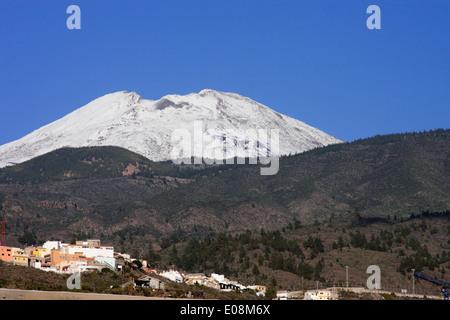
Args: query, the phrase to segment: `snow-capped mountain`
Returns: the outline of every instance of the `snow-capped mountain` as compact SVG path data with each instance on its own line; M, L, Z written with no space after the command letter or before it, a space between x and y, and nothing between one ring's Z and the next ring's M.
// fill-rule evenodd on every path
M188 155L207 158L223 158L224 150L228 151L234 148L238 155L256 156L267 155L267 151L273 155L284 155L300 153L313 148L343 142L336 138L302 122L281 114L265 106L250 99L234 93L226 93L207 89L200 92L186 95L167 95L158 100L150 100L144 99L136 93L125 91L108 94L95 100L63 117L15 141L0 146L0 167L16 164L63 147L106 146L119 146L135 152L155 161L174 159ZM271 137L278 137L279 145L275 145Z

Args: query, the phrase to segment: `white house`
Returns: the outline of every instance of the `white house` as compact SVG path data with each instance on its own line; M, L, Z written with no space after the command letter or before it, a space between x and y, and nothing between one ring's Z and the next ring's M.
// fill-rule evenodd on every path
M158 274L174 282L182 283L183 281L183 277L178 271L174 270L168 270L170 271L165 271Z
M78 252L82 253L85 257L89 257L93 258L98 257L103 257L114 258L114 249L113 247L105 246L94 248L76 245L69 245L63 248L63 252L69 254L74 254Z
M220 275L215 273L212 273L211 276L211 278L215 280L215 281L219 283L221 282L225 282L227 280L224 275Z
M304 295L304 300L317 300L317 292L315 291L306 291Z
M42 246L43 248L49 250L47 251L51 251L53 249L61 249L63 247L68 245L67 243L63 243L60 241L46 241Z

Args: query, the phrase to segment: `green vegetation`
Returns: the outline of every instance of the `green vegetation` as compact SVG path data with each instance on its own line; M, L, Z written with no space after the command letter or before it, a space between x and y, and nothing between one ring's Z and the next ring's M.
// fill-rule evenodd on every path
M344 284L344 265L350 265L354 268L360 268L360 284L366 280L365 268L372 264L378 264L383 271L383 278L394 279L400 283L407 281L412 269L436 272L435 277L445 279L446 271L450 269L450 241L442 243L440 239L449 239L450 211L440 212L424 211L401 221L389 223L384 220L368 219L364 225L357 223L362 217L336 217L330 222L308 226L289 224L281 230L252 232L248 230L239 234L213 233L201 238L197 237L189 238L180 230L160 239L162 249L144 257L157 266L173 266L187 272L219 273L247 284L258 283L281 289L300 289L304 280L310 287L317 281L329 285ZM341 270L340 276L335 278L336 270ZM278 286L272 286L275 281Z

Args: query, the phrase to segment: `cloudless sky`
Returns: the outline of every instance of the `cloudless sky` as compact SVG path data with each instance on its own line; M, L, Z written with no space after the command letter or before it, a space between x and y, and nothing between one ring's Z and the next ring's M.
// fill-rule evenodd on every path
M382 134L450 128L450 0L440 0L165 0L0 0L0 145L17 139L81 107L100 96L122 90L135 91L144 98L156 100L167 94L186 94L207 88L244 95L277 111L302 121L346 141ZM369 30L366 25L368 5L377 4L381 10L381 30ZM81 10L81 30L69 30L65 23L71 14L66 13L67 6L77 4Z

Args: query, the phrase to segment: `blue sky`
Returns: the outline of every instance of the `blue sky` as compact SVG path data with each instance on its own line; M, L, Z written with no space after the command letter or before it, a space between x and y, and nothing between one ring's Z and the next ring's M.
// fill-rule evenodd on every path
M450 0L371 0L156 0L70 0L0 0L0 145L17 139L44 125L56 120L95 99L108 93L124 90L133 91L148 99L158 99L167 94L186 94L207 88L241 94L344 140L349 141L381 134L450 128ZM81 30L70 30L66 27L67 7L73 3L81 8ZM373 3L381 8L381 30L368 30L366 8Z

